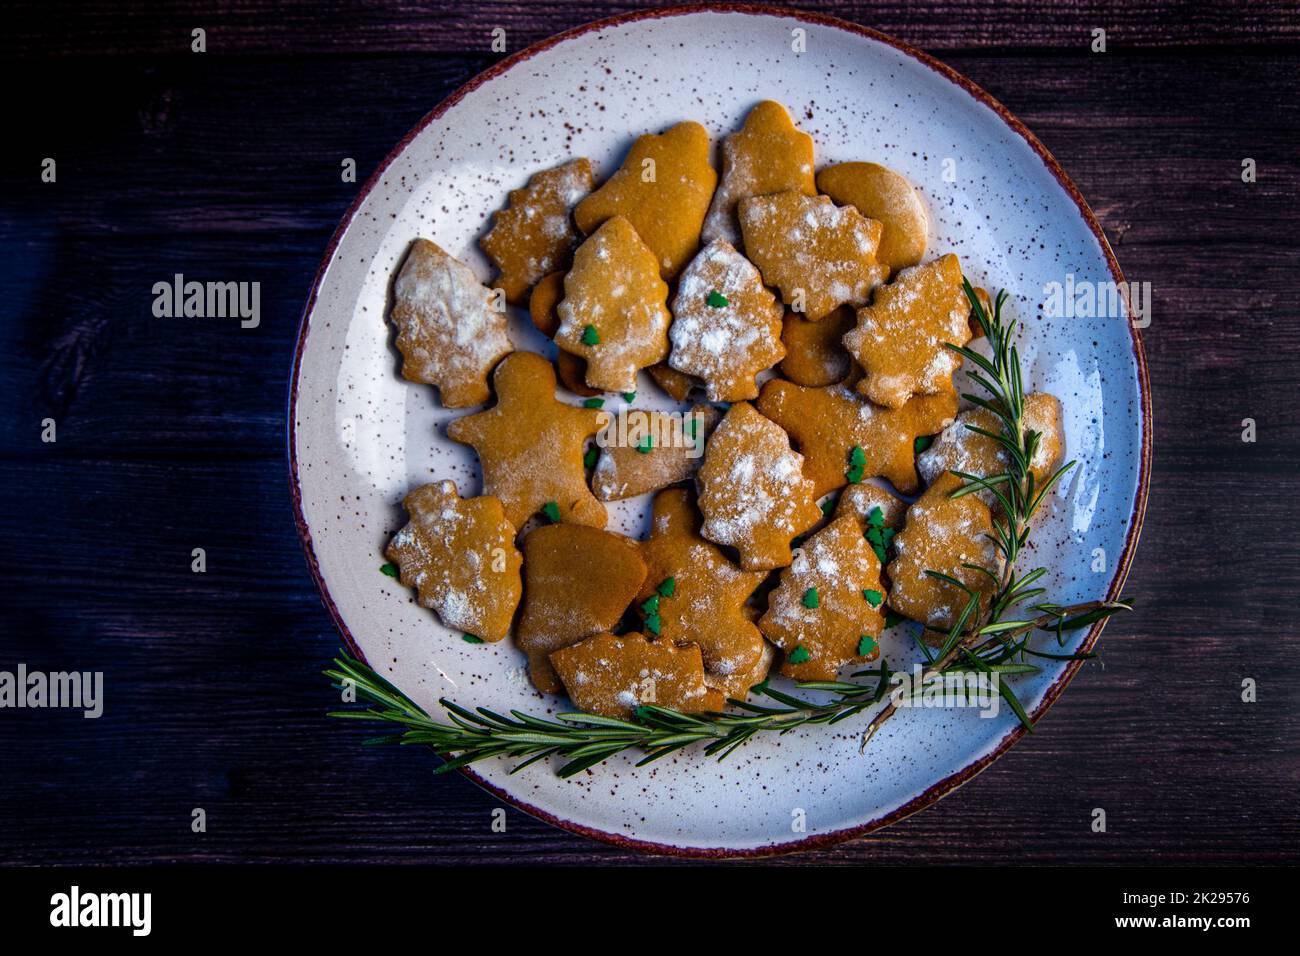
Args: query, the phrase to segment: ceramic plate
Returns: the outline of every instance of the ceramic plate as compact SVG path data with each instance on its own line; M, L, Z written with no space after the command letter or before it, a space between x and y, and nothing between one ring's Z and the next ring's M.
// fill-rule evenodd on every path
M1063 399L1067 453L1080 463L1056 492L1034 540L1053 597L1063 603L1117 595L1136 543L1144 503L1150 426L1141 341L1127 316L1048 318L1042 306L1049 283L1121 283L1122 277L1097 223L1063 172L1027 130L986 94L939 63L880 34L816 15L760 8L720 11L686 8L623 17L577 29L515 55L467 84L422 120L368 181L332 239L305 310L295 359L290 408L290 461L298 528L325 601L349 645L433 714L443 695L465 705L551 714L568 703L533 692L513 643L467 645L379 570L387 537L405 522L399 502L409 489L437 478L453 478L467 496L481 492L474 453L444 436L452 413L440 407L433 388L402 381L388 312L391 281L412 239L425 236L473 266L485 282L493 275L476 242L505 196L535 172L579 155L593 159L601 179L615 169L635 136L690 119L704 123L715 139L734 130L761 98L780 100L815 141L818 164L867 159L896 169L917 185L931 211L931 254L955 251L975 284L1010 290L1010 312L1023 321L1022 348L1029 384ZM1015 717L1005 708L991 720L968 708L900 713L860 754L861 720L751 741L722 765L691 751L641 769L620 758L567 782L542 763L512 777L507 762L476 764L470 776L499 797L554 824L618 844L687 855L756 855L825 844L870 831L930 804L983 769L1021 735ZM1030 712L1042 714L1075 670L1061 664L1016 685ZM644 534L648 497L611 507L611 529ZM522 312L511 317L515 346L554 354ZM908 668L917 658L899 629L882 642L893 668ZM636 407L675 407L643 374ZM1075 636L1074 648L1092 646L1097 630Z

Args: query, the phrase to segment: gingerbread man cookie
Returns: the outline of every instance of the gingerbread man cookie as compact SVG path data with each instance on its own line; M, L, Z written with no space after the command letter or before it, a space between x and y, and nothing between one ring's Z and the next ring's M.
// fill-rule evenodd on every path
M813 142L811 137L797 129L785 108L775 101L767 100L759 103L750 111L741 130L724 138L722 145L722 177L703 225L702 240L706 243L721 238L735 246L740 240L736 209L740 199L794 190L809 196L816 194L813 166Z
M758 270L726 241L718 238L705 247L681 273L672 306L673 320L669 333L672 350L667 362L672 368L703 380L710 401L732 402L756 398L759 390L754 377L780 360L786 353L781 341L783 311L764 284Z
M876 406L857 395L847 382L822 388L808 388L778 379L765 383L757 403L758 410L787 431L804 457L803 468L817 498L843 485L871 477L883 477L905 495L916 491L918 484L914 460L914 441L917 436L935 434L953 420L959 404L955 393L919 396L897 410Z
M917 468L925 482L933 482L945 471L959 472L985 478L1007 471L1011 458L1005 447L987 435L973 430L970 426L995 434L1001 434L1002 426L997 416L984 408L974 407L963 411L917 459ZM1030 470L1038 487L1050 478L1062 455L1063 445L1060 422L1060 402L1049 393L1033 393L1024 398L1024 418L1026 429L1040 433L1039 443L1030 462ZM990 489L975 492L992 508L997 498Z
M686 415L632 409L623 411L596 439L601 450L592 475L592 490L603 501L620 500L663 488L692 477L700 464L706 440L720 416L718 410L708 405L697 405Z
M762 680L769 660L762 637L747 611L746 601L765 579L766 571L744 571L731 562L720 548L700 536L700 517L689 490L669 488L654 497L651 536L639 545L649 571L637 597L648 628L668 640L697 642L701 649L708 682L725 690L728 697L745 698L750 687Z
M865 218L855 208L837 206L824 196L809 197L795 190L768 196L746 198L739 203L740 219L746 253L759 269L766 284L779 288L786 304L812 321L819 321L841 305L865 305L873 289L888 276L888 267L876 261L875 253L881 236L881 223Z
M830 522L796 550L792 565L781 572L780 584L769 597L769 608L758 623L764 635L786 654L780 673L798 680L835 680L840 667L849 662L863 662L877 658L884 621L878 598L882 591L880 562L867 544L856 518L847 514Z
M485 403L490 395L486 377L494 365L513 348L507 334L507 315L491 306L491 292L480 283L472 270L426 239L415 240L395 281L392 319L398 330L396 345L403 357L402 376L408 380L438 386L443 406L450 408L464 408Z
M724 694L706 685L699 646L650 637L634 632L619 636L605 632L551 654L551 662L573 703L582 712L624 719L631 718L639 705L651 704L685 713L718 712L725 706Z
M492 409L454 420L447 427L448 438L474 447L481 461L484 493L500 498L511 523L518 529L534 514L544 509L553 512L553 518L603 528L607 519L605 508L588 490L583 462L585 442L606 423L606 412L570 406L555 399L556 378L553 368L545 358L532 352L513 352L497 367L493 379L499 401Z
M534 287L529 299L529 311L534 327L553 340L559 327L560 320L556 309L564 294L564 272L554 272L540 279ZM586 368L585 360L560 348L555 361L556 370L560 380L569 391L584 397L593 397L600 394L599 390L590 388L585 382Z
M851 307L842 306L819 321L811 321L794 312L786 312L781 338L787 354L780 364L780 371L785 377L799 385L818 387L830 385L843 380L852 370L852 361L842 342L843 335L856 326L856 312Z
M803 457L792 450L786 434L779 425L759 414L752 405L744 402L733 404L707 443L704 461L697 476L700 509L705 519L700 533L715 543L737 547L745 570L769 570L791 563L790 540L814 526L823 517L812 482L803 476Z
M928 264L901 271L894 282L877 290L871 305L859 310L857 327L845 335L842 342L867 373L856 387L875 403L897 409L914 396L953 392L952 375L961 363L961 357L946 344L964 345L971 339L967 319L971 308L963 289L958 257L949 253Z
M889 606L903 616L940 630L949 630L970 598L953 584L927 575L928 569L955 578L980 595L981 610L985 610L995 585L988 575L965 566L976 565L996 575L1002 570L999 554L992 538L993 526L990 510L974 493L952 499L951 494L965 483L950 473L943 473L909 509L904 528L895 539L896 558L886 566L891 585L888 598Z
M555 651L615 626L635 597L647 573L636 542L614 533L580 525L558 524L538 526L523 538L524 572L524 603L516 633L516 643L529 657L529 673L536 687L546 694L561 690L548 657Z
M841 205L851 205L867 218L881 222L883 230L876 257L893 271L918 264L924 256L928 237L928 216L920 195L905 178L884 166L865 162L848 162L827 167L816 175L817 190Z
M699 248L701 227L718 178L709 161L710 147L707 131L698 123L683 121L660 135L646 134L636 140L621 167L600 188L578 204L574 213L577 226L589 236L605 220L621 216L628 220L653 253L663 278L671 281Z
M403 505L411 521L395 534L386 548L386 556L398 566L402 584L417 589L419 605L435 610L446 626L493 643L505 638L521 594L520 570L522 558L514 543L515 527L506 519L500 500L487 496L462 500L453 481L441 481L418 488L405 496Z
M524 188L510 191L508 207L495 213L493 227L480 241L480 246L500 270L497 282L511 304L522 304L529 291L539 279L550 272L567 267L569 258L578 240L578 233L571 220L571 210L590 190L593 182L591 164L587 159L581 158L533 175Z
M660 277L654 256L626 218L616 216L607 221L577 249L571 271L564 277L565 297L556 308L561 322L554 338L559 347L587 360L586 382L593 388L609 391L635 392L637 371L665 359L668 353L667 332L671 318L666 305L668 286Z

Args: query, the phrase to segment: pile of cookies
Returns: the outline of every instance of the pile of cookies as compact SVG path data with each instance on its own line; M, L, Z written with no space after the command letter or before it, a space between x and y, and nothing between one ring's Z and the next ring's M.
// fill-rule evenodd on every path
M959 261L952 253L923 262L929 237L926 207L905 178L875 163L849 162L815 170L813 143L778 102L755 105L740 130L723 138L719 178L706 129L690 121L636 140L620 168L596 189L586 158L540 172L508 197L480 244L500 272L491 287L432 242L416 239L396 278L392 315L405 378L436 386L447 408L495 405L450 422L447 436L476 449L482 469L482 495L465 499L450 480L417 488L403 500L410 522L393 536L386 553L421 604L472 640L495 642L512 635L540 692L566 693L580 710L625 718L644 702L688 712L718 711L776 670L797 680L829 680L880 655L887 610L936 630L950 628L965 601L960 589L925 572L940 571L987 596L998 566L990 532L997 499L985 492L952 498L959 472L987 475L1006 470L1005 450L993 437L998 421L981 407L961 411L953 377L960 360L944 343L966 344L975 334ZM640 438L592 443L610 423L604 393L634 397L641 369L679 403L699 396L689 415L647 412ZM1043 435L1032 470L1045 479L1062 453L1057 399L1041 393L1028 399L1028 424ZM645 541L606 531L606 502L654 492L652 526ZM512 348L506 304L526 306L534 324L559 347L556 359Z

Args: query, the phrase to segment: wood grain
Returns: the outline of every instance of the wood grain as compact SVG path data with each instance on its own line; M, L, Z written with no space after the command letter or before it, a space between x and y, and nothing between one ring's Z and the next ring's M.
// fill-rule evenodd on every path
M4 67L23 148L4 151L0 347L0 474L8 501L0 517L0 665L105 670L109 698L103 719L15 710L0 714L0 862L51 863L179 861L647 862L508 811L508 833L490 832L493 799L462 779L432 779L432 757L360 748L363 732L323 721L330 697L318 673L339 641L311 583L292 527L284 457L284 410L295 325L320 254L356 187L338 182L341 157L355 157L362 179L438 98L495 60L473 38L499 20L522 42L595 16L595 4L489 4L398 13L333 7L310 17L300 5L272 15L260 1L221 5L209 16L212 57L176 55L170 37L188 13L121 14L119 5L86 4L51 28L48 14L16 16L0 47L22 59ZM1103 665L1088 665L1033 735L962 790L898 826L832 850L789 858L789 862L1293 862L1297 853L1297 637L1289 605L1300 589L1298 498L1300 311L1291 288L1300 211L1300 106L1294 96L1296 20L1279 5L1061 5L1052 16L1029 16L1028 4L842 5L847 14L937 50L1021 117L1053 151L1101 217L1129 279L1153 282L1156 309L1146 339L1154 392L1156 449L1149 515L1129 585L1141 609L1107 627ZM247 332L231 321L154 319L149 288L174 274L263 282L263 325ZM1107 17L1119 56L1091 56L1077 35ZM59 159L58 184L39 183L38 162L48 154ZM1259 703L1240 703L1242 678L1259 680ZM209 572L190 573L190 548L207 549ZM38 441L43 417L58 419L58 443ZM207 809L208 833L190 833L190 810ZM1108 833L1089 831L1092 808L1107 808ZM1241 158L1257 159L1258 182L1240 182ZM1239 440L1245 417L1257 420L1258 442Z

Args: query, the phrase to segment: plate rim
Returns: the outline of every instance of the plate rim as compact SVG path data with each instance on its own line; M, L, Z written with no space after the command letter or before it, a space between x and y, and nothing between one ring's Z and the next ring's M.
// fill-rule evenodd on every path
M365 657L341 615L322 576L303 508L298 471L296 413L303 352L322 281L357 211L395 159L430 124L480 86L554 46L591 32L638 21L707 13L731 13L785 18L841 30L888 45L936 72L988 108L1027 143L1072 200L1099 245L1114 282L1124 284L1126 279L1100 224L1077 187L1043 143L998 100L968 78L927 53L878 30L827 14L760 3L693 3L633 11L581 24L529 45L470 78L422 117L380 162L353 199L330 238L317 269L298 323L287 400L287 458L294 523L312 576L325 607L349 651L362 662ZM890 826L939 801L985 770L1025 735L1025 727L1018 722L988 753L963 766L893 810L865 822L791 841L747 848L682 846L635 838L585 825L534 806L483 778L468 766L458 771L498 799L557 828L623 849L690 859L754 859L827 848ZM1130 303L1126 302L1127 324L1137 370L1141 441L1137 486L1128 531L1106 599L1117 599L1126 581L1144 522L1149 491L1152 448L1152 403L1144 343ZM1028 716L1036 725L1073 679L1083 661L1072 660ZM1079 650L1092 651L1107 621L1103 618L1090 629Z

